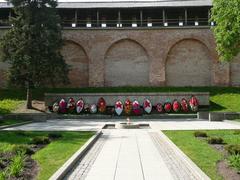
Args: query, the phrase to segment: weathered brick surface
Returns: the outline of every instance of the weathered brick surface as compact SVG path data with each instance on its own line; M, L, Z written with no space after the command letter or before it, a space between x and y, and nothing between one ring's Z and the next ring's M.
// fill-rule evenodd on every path
M67 63L72 67L69 76L71 83L68 87L83 87L90 86L94 87L109 86L141 85L148 86L206 86L212 85L217 86L227 86L231 85L236 86L240 85L240 72L239 68L240 60L240 55L231 64L225 63L220 63L215 48L216 47L213 35L210 29L206 28L170 28L168 29L107 29L66 29L63 34L66 43L62 51Z
M230 67L231 71L230 72L231 82L232 86L240 86L240 53L238 56L234 58L233 62L232 62Z
M86 87L88 86L89 68L89 61L87 56L82 47L77 44L70 42L66 41L68 42L65 42L65 45L61 52L66 62L69 66L70 70L69 74L70 84L69 86L74 87Z
M127 40L124 40L117 42L112 46L110 48L107 52L105 56L105 75L104 73L105 86L121 86L132 85L139 86L143 85L145 86L149 85L149 60L145 51L140 45L133 41Z
M166 86L188 86L190 85L195 86L211 86L211 78L212 60L209 56L208 50L201 42L194 40L183 40L175 45L170 51L167 58L166 63Z

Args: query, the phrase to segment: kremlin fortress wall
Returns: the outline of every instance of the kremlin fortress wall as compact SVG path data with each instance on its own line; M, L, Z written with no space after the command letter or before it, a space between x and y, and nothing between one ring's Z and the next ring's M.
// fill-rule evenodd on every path
M213 34L209 28L198 28L194 29L186 28L150 29L97 29L93 30L73 29L68 28L63 31L64 43L62 50L62 54L66 62L70 67L69 77L70 81L69 87L81 87L138 86L240 86L240 56L238 56L230 63L220 63L215 48L216 47ZM0 87L6 86L8 64L0 62ZM3 34L5 30L0 30L0 34Z
M103 0L100 2L91 1L83 2L59 2L58 11L62 19L64 46L61 51L66 63L70 65L70 70L69 74L70 84L66 87L97 87L128 86L240 86L240 54L229 63L225 62L220 62L216 50L216 46L213 34L211 29L216 23L210 22L212 2L211 0L176 0L168 1L158 0L138 1L114 1ZM11 27L10 24L6 24L11 13L11 5L4 3L0 3L0 36ZM0 62L0 87L6 86L8 64Z

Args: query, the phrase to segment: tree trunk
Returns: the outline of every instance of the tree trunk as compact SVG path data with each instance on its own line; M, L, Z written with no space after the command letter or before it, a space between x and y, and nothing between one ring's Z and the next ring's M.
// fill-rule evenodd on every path
M27 91L27 99L26 108L28 109L32 109L32 91L29 85L28 84Z

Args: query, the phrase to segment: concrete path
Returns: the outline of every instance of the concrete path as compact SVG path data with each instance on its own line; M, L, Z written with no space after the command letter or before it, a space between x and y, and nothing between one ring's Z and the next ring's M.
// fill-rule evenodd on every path
M210 179L196 166L192 166L192 164L186 163L188 158L184 156L179 156L175 147L168 143L168 138L160 138L161 134L147 130L122 130L114 130L104 130L104 135L100 138L98 142L82 160L81 161L85 163L78 163L72 171L67 175L65 179L72 180L84 179L87 180L97 180L101 179L106 180L156 180L160 179L169 180L178 180L182 179L187 180L198 179ZM96 157L89 157L88 154L93 154L92 151L99 155ZM98 149L100 143L102 147ZM99 152L95 151L97 147Z
M35 131L96 131L102 128L102 126L106 123L95 121L90 121L84 120L86 121L70 120L49 120L46 122L38 122L25 125L21 126L4 129L5 130L16 130Z
M107 123L116 123L114 122L125 121L123 120L114 120L110 121L106 120L95 120L89 119L91 120L50 120L46 122L33 123L21 126L5 129L6 130L13 130L46 131L60 131L58 130L65 131L63 130L74 131L91 130L95 131L101 129L104 124ZM220 122L213 122L205 121L201 120L199 121L195 119L189 120L166 120L162 119L160 120L150 120L152 121L144 120L137 120L139 121L134 120L133 122L149 123L152 129L159 130L185 130L206 129L240 129L240 123Z

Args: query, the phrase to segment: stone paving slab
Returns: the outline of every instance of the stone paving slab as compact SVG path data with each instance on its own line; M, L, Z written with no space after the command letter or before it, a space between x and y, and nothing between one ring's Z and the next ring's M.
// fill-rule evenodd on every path
M10 128L4 129L7 130L19 130L40 131L65 131L63 130L72 131L85 131L83 130L90 131L96 131L102 128L104 124L123 121L124 120L120 120L116 119L111 121L105 120L106 121L90 120L81 121L75 120L49 120L46 122L33 123L21 126ZM216 122L204 121L202 120L198 121L194 119L190 120L163 120L165 119L150 121L146 120L142 119L144 120L135 121L135 119L133 122L149 123L152 129L159 130L184 130L207 129L240 129L240 123L220 122Z
M148 133L148 130L144 130L104 130L103 134L104 133L109 133L108 137L105 143L99 154L87 175L84 179L89 180L97 180L101 179L108 180L154 180L158 179L162 177L167 180L172 180L173 178L164 161L151 139ZM74 179L83 179L79 177L81 177L81 173L79 170L79 175L75 174ZM67 176L71 178L71 175ZM70 180L74 180L73 179L69 178ZM80 167L77 169L81 169Z
M159 179L170 180L209 180L209 177L204 174L195 164L174 145L170 141L163 133L150 129L114 129L110 130L103 130L104 135L98 140L104 143L101 148L95 149L99 146L99 142L94 145L93 149L89 151L90 156L87 155L69 174L65 179L72 180L84 179L85 180L97 180L101 179L108 180L155 180ZM93 158L89 158L93 153L98 154Z
M150 124L152 129L159 130L197 130L204 129L208 130L221 129L240 129L240 124L235 124L228 122L221 122L203 121L159 121L157 122L151 122Z
M102 128L102 127L105 123L104 122L92 121L86 121L68 120L49 120L46 122L41 122L33 123L21 126L11 128L3 129L5 130L17 130L36 131L96 131Z
M100 137L95 143L93 146L82 159L80 159L78 163L76 163L72 170L65 176L64 180L75 180L79 179L84 180L86 177L88 173L96 159L98 155L101 151L103 146L108 138L108 136L106 133Z

